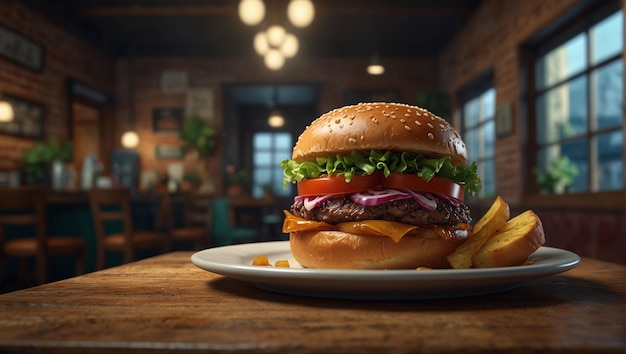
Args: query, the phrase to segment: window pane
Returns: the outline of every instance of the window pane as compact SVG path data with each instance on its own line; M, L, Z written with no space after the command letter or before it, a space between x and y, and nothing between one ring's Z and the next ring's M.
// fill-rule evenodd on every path
M262 166L266 166L270 164L272 155L271 152L261 151L255 151L254 154L254 165L255 167Z
M484 147L483 153L484 157L491 157L494 155L495 135L495 124L493 119L488 121L484 125L483 131L484 141Z
M589 162L587 150L588 143L588 139L581 139L561 144L562 156L567 156L570 160L577 167L578 173L569 189L570 192L580 192L589 190L588 171Z
M480 155L478 129L474 129L465 132L464 140L467 146L467 150L468 156L469 161L477 161Z
M482 192L482 197L486 198L495 196L495 164L493 159L484 160L483 169L481 176L483 184L481 194Z
M271 147L271 141L272 137L270 133L256 133L254 136L253 141L253 145L255 149L263 148L267 148Z
M603 66L592 73L592 78L595 100L593 117L597 117L597 128L600 129L608 127L618 126L622 123L623 117L622 104L623 106L623 64L620 59L610 64Z
M277 133L276 136L275 144L275 148L278 150L289 150L292 148L291 135L287 133Z
M464 127L467 128L475 126L478 122L479 118L479 103L477 98L473 100L469 101L465 104L464 109Z
M622 156L623 138L621 130L617 131L598 135L597 140L598 148L599 190L618 190L623 188L623 161Z
M586 57L586 37L583 32L567 42L545 54L537 61L535 73L536 87L542 89L555 84L584 70L587 64Z
M622 11L619 11L592 27L590 32L592 41L591 55L592 64L597 64L597 63L621 52L623 47L623 16Z
M491 119L494 117L495 105L495 89L490 89L484 93L482 97L482 115L481 120Z
M563 138L569 137L585 133L587 125L587 104L586 77L581 77L550 90L538 98L536 110L537 118L537 142L541 144L556 142Z

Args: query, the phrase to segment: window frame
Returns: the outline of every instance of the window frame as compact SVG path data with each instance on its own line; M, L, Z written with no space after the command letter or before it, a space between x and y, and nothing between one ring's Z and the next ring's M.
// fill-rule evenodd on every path
M541 194L533 170L537 163L537 156L540 149L553 143L539 144L537 140L537 118L536 105L538 97L554 88L585 76L588 80L586 88L588 102L587 107L587 118L591 117L593 113L591 80L592 74L597 70L621 59L623 65L625 61L625 48L619 53L606 58L596 63L592 63L591 59L590 42L589 34L592 27L621 9L624 16L624 10L617 0L594 8L580 9L575 17L567 17L567 22L558 24L558 31L553 30L549 33L542 33L522 47L522 56L526 89L522 97L527 107L528 134L527 139L528 148L526 173L523 202L527 207L547 207L581 209L590 209L613 210L626 208L626 176L621 190L609 191L592 191L594 185L593 164L597 164L597 157L589 157L588 182L588 191L558 194ZM585 51L587 62L584 70L546 86L539 90L536 88L535 75L535 65L538 59L558 46L582 32L587 33L587 44ZM565 142L583 139L587 140L587 151L593 151L593 138L608 132L621 131L622 135L626 137L626 125L622 122L621 128L598 128L592 129L592 121L588 119L585 133L571 137L561 139L556 143L561 144ZM622 145L622 163L626 155L626 144Z
M495 126L496 122L495 119L497 104L497 88L494 81L493 74L493 70L489 69L479 75L471 82L464 87L457 95L459 101L460 113L460 131L462 136L467 138L468 134L468 130L465 123L467 118L465 114L465 108L466 104L475 99L480 99L488 90L494 90L494 99L493 116L487 120L481 120L480 117L478 122L472 126L470 130L478 129L482 130L488 121L492 121L494 125L493 148L493 155L489 158L487 158L479 152L478 161L469 161L469 163L475 162L480 165L485 163L488 159L494 163L493 179L494 185L494 195L484 196L484 188L473 198L477 201L483 201L492 200L498 195L497 190L498 182L496 176L497 167L495 163L497 151L497 136ZM484 175L480 177L484 180ZM482 110L481 106L478 111ZM479 102L480 107L482 102Z

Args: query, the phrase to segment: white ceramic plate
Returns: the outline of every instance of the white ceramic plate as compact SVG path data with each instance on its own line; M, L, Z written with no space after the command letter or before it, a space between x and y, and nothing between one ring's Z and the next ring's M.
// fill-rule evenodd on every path
M291 254L288 241L252 243L206 249L193 254L191 258L192 263L202 269L215 273L250 283L262 289L287 294L316 297L359 299L420 299L464 297L504 291L531 280L556 274L572 269L579 263L581 257L571 252L555 248L542 247L530 256L531 264L522 266L480 269L396 270L336 270L306 269L299 266ZM278 260L288 260L291 268L253 266L252 261L256 256L268 256L272 265Z

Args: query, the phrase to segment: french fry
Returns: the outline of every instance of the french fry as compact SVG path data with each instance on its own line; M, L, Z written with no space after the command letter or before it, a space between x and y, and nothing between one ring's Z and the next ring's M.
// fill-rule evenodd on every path
M496 232L504 227L510 216L509 206L499 195L484 216L476 223L474 228L467 240L457 247L455 251L447 257L450 264L454 269L471 268L473 263L472 260L474 256L483 246Z
M545 236L541 221L537 215L529 209L523 213L509 220L504 227L491 237L487 241L473 258L473 266L477 268L496 267L501 267L525 264L531 254L545 243Z

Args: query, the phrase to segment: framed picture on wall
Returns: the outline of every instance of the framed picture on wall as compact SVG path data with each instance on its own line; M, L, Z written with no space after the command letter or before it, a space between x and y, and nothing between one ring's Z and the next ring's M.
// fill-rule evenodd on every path
M36 72L40 72L43 68L44 56L44 50L42 46L29 39L17 32L0 24L0 56L4 57L19 65Z
M184 109L176 107L178 108L153 108L153 131L156 133L179 133L182 127L183 120L184 114Z
M184 158L184 152L181 146L175 145L170 145L163 144L155 146L155 155L158 160L176 160Z
M7 94L3 94L2 99L10 103L14 112L14 117L12 121L8 122L0 122L0 134L10 135L33 139L42 139L44 135L44 115L45 113L43 104L20 97Z

